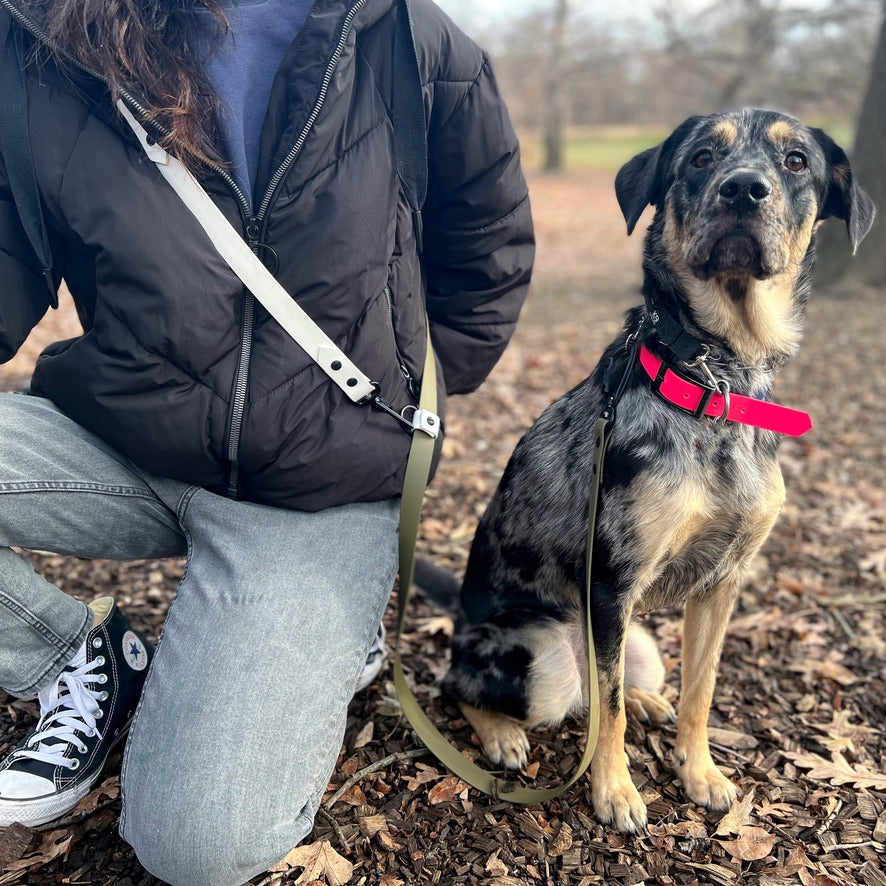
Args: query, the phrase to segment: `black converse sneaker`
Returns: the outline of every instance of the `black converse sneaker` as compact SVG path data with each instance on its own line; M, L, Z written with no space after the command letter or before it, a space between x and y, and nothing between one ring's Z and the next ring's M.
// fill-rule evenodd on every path
M83 645L54 682L39 693L41 717L37 725L0 764L0 826L8 826L15 822L28 826L36 826L56 819L74 807L96 783L110 751L126 734L136 707L153 653L151 647L132 630L109 596L90 603L96 624L89 632Z
M376 635L371 646L356 686L355 693L364 690L373 682L380 672L386 658L385 642L386 632L383 624L380 624Z

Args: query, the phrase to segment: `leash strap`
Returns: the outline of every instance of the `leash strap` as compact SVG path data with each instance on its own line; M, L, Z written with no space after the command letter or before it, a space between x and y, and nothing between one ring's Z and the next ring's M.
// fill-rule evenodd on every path
M688 379L667 366L644 345L640 348L640 362L658 394L666 401L698 416L705 415L711 417L749 425L791 436L800 436L811 430L812 422L808 413L767 401L732 393L725 394Z
M430 465L433 441L414 439L413 450L410 456L401 512L400 576L396 649L394 661L394 683L404 713L421 740L444 765L467 784L496 798L522 804L546 802L562 794L583 775L591 761L596 747L599 728L599 691L591 617L591 569L598 503L611 421L601 416L595 425L593 467L589 504L586 552L586 572L585 603L588 667L588 720L583 752L577 768L566 782L559 786L543 789L528 788L517 781L499 776L482 768L461 754L427 717L409 686L404 675L399 647L411 594L415 544L418 530L418 512L413 510L417 500L419 508ZM432 371L426 364L425 374Z
M121 98L117 103L118 110L132 129L146 154L197 220L222 257L244 285L352 402L368 403L376 393L375 385L314 322L278 282L227 220L202 187L182 163L159 146L136 119Z

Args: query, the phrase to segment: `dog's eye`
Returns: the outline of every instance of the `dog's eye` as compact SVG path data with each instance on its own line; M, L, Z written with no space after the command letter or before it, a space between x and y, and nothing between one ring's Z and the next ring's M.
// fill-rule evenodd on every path
M710 165L713 161L713 154L711 150L707 149L702 149L693 156L691 162L694 167L699 168L704 168Z
M784 162L784 166L791 172L800 172L806 169L808 164L807 159L804 155L795 151L786 155Z

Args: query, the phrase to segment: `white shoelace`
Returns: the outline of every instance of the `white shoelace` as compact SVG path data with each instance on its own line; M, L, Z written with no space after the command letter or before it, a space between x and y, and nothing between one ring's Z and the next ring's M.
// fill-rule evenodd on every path
M72 769L78 768L79 763L76 759L64 756L68 745L73 745L83 753L86 747L78 736L80 732L89 737L96 735L101 736L96 724L100 708L98 702L105 693L86 685L106 682L104 675L92 673L94 668L104 663L100 656L91 662L81 664L73 669L63 671L57 680L38 693L41 711L41 718L34 733L28 741L28 749L18 750L17 756L32 758L39 761Z

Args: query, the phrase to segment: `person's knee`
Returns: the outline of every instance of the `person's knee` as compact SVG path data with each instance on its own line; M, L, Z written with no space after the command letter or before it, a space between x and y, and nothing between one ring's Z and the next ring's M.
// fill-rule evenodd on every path
M184 810L178 815L159 804L140 804L133 810L131 797L127 802L121 828L122 836L132 847L140 863L149 873L172 886L240 886L281 860L312 828L311 815L298 815L296 821L277 828L265 825L259 833L256 819L261 820L261 815L247 816L244 809Z
M260 791L235 799L230 791L230 780L214 789L210 779L188 779L186 772L170 772L171 767L146 766L147 761L129 753L122 778L123 810L120 827L121 835L132 846L139 861L147 871L171 886L240 886L278 862L312 830L314 811L312 803L300 803L292 790L292 805L269 803Z

